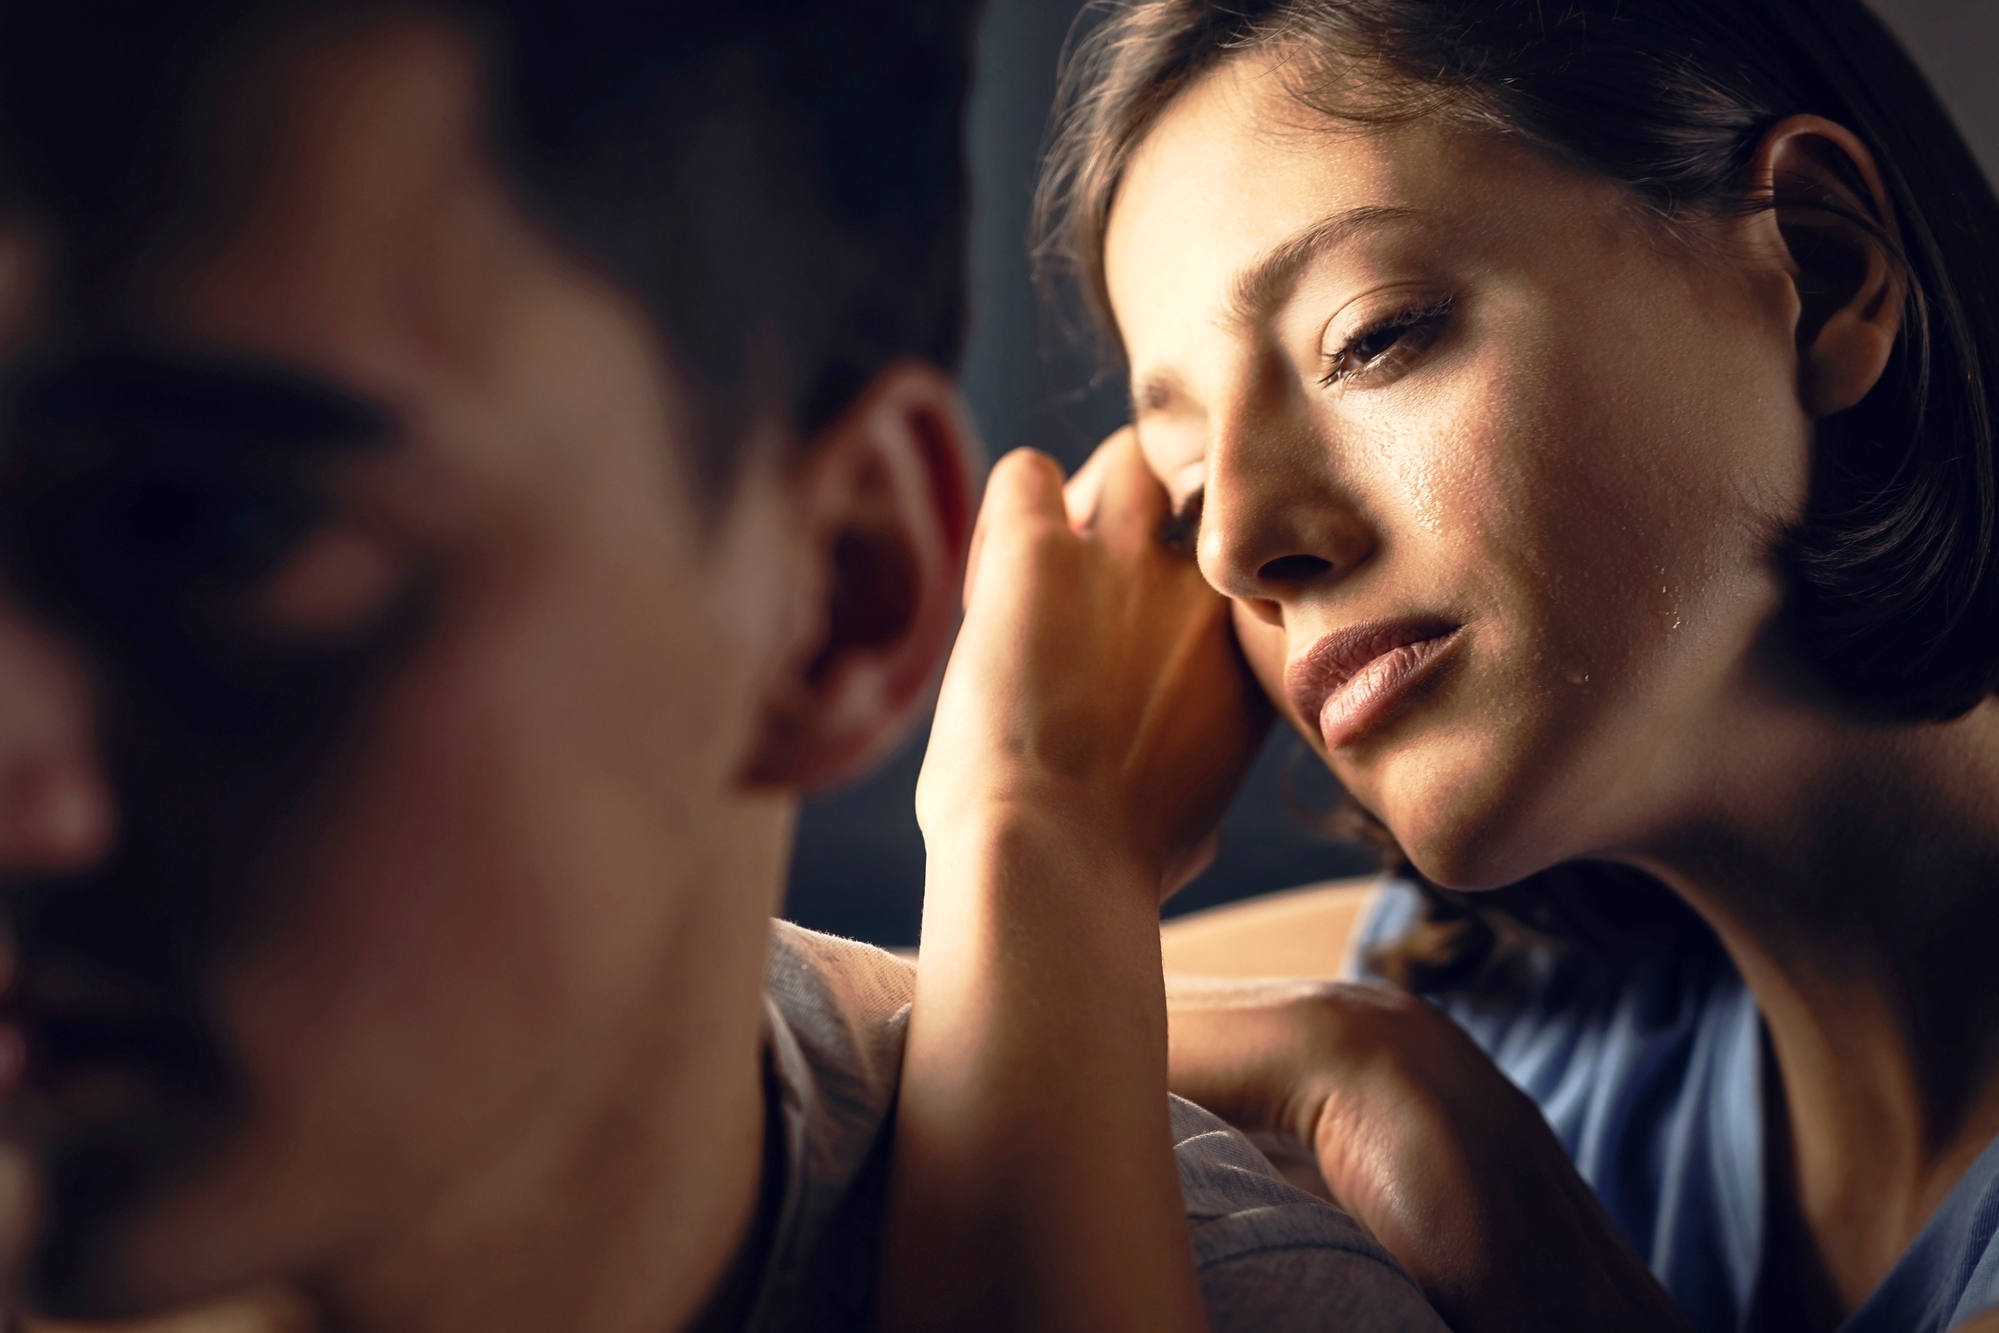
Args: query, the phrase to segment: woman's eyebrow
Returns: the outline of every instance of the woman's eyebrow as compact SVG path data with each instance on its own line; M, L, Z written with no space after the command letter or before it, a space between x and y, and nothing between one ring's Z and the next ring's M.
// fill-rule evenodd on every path
M1225 319L1238 326L1254 325L1286 298L1299 273L1311 263L1362 234L1408 221L1420 215L1412 208L1384 205L1364 205L1336 212L1307 225L1265 250L1230 279ZM1131 420L1170 409L1183 397L1183 383L1174 371L1167 369L1134 377L1130 397Z
M1361 234L1415 218L1417 211L1406 207L1383 205L1364 205L1336 212L1306 226L1270 247L1243 268L1231 279L1226 307L1228 319L1238 325L1254 325L1287 296L1299 273L1309 264Z

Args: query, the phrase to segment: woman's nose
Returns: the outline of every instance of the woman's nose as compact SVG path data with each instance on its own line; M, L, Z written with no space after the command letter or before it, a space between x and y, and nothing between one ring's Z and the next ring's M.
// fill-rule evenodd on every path
M97 753L91 692L76 655L30 619L10 597L0 596L0 875L65 872L83 868L103 857L115 832L114 802Z
M1218 590L1242 602L1264 619L1275 620L1283 604L1350 575L1372 555L1378 538L1353 496L1334 473L1330 452L1314 433L1294 425L1245 419L1230 423L1210 440L1202 504L1198 554L1203 573Z

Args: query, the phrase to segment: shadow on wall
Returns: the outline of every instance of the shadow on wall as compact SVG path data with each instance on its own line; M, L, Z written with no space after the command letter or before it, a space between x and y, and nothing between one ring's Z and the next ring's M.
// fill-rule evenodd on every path
M1074 467L1103 436L1124 423L1125 386L1099 372L1089 339L1075 337L1040 306L1031 287L1024 243L1035 166L1062 43L1080 6L1075 0L992 0L981 36L980 66L969 126L975 206L972 228L973 326L962 384L993 455L1030 444ZM787 917L812 927L891 946L910 946L917 940L924 857L911 803L925 738L920 735L874 779L811 801L802 814L786 908ZM1168 904L1168 916L1308 881L1364 872L1372 866L1372 854L1322 840L1290 813L1280 782L1289 767L1306 808L1323 809L1331 798L1331 780L1289 732L1274 735L1225 823L1222 853L1208 871ZM1991 58L1999 51L1999 4L1989 0L1876 0L1875 6L1929 74L1988 172L1999 180L1999 81L1990 77Z

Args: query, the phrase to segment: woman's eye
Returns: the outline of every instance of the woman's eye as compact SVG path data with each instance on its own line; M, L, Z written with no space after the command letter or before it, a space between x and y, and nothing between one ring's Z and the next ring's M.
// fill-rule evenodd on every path
M1337 350L1327 355L1327 369L1320 382L1327 387L1359 379L1376 380L1392 377L1439 339L1454 303L1448 298L1419 308L1404 311L1365 328Z

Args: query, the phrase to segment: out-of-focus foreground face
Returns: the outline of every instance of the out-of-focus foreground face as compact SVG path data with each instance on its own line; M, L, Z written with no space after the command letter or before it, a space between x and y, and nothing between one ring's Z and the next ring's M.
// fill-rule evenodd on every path
M733 878L784 848L745 821L740 779L772 636L796 594L783 560L777 484L756 471L720 516L703 516L680 464L685 425L654 329L634 303L554 250L529 226L488 159L473 43L408 17L331 35L287 64L246 174L249 206L206 216L132 270L122 303L127 352L71 363L29 401L55 448L17 460L6 484L15 588L0 649L5 705L39 720L10 729L8 815L0 832L16 933L13 1012L29 1052L9 1118L45 1162L45 1235L29 1287L57 1309L165 1303L367 1249L392 1226L426 1228L439 1246L479 1212L501 1161L618 1179L617 1095L640 1066L671 1078L673 1053L649 1050L654 1016L750 1002L749 996L690 994L664 943L700 934L700 900L677 887ZM605 1160L548 1162L542 1144L595 1144ZM206 452L174 449L175 413L195 422ZM47 295L34 321L57 327L68 314Z
M1177 501L1203 494L1198 558L1210 581L1237 600L1239 635L1266 688L1426 873L1451 886L1491 887L1576 855L1631 847L1677 817L1753 674L1757 641L1781 598L1770 543L1803 506L1811 423L1799 399L1797 358L1779 264L1749 253L1720 222L1674 239L1617 185L1575 173L1516 143L1429 119L1364 134L1306 111L1262 61L1226 65L1174 104L1138 149L1116 199L1107 237L1107 285L1129 358L1141 447Z

